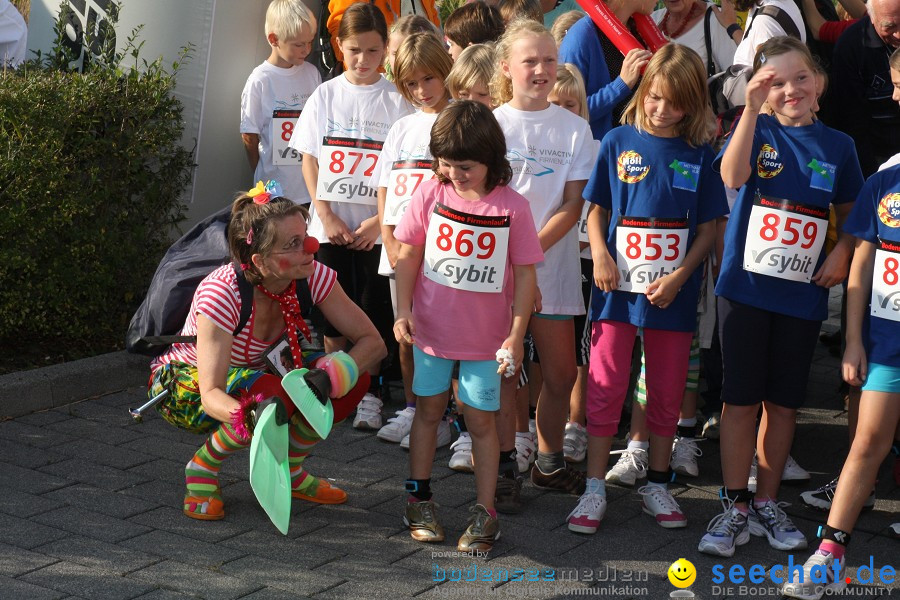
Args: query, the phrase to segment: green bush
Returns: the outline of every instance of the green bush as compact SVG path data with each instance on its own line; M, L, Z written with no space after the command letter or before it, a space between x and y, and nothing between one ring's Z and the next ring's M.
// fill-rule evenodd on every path
M120 347L129 318L144 294L160 257L171 241L173 226L184 218L183 193L190 179L193 155L182 147L182 105L172 94L179 62L169 69L158 59L149 63L140 59L139 28L130 35L123 52L116 53L112 44L93 44L101 51L88 60L82 73L66 69L74 57L62 43L62 24L56 26L59 42L49 56L39 56L13 71L0 72L0 349L0 370L23 356L71 358ZM125 67L126 60L138 67Z

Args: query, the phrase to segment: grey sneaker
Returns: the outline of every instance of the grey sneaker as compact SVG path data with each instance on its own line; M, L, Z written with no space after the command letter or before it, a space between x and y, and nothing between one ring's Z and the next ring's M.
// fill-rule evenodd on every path
M421 501L423 502L407 503L403 522L410 530L411 537L418 541L430 543L434 543L443 541L445 537L444 531L437 518L436 511L437 505L432 501Z
M699 552L725 557L733 557L736 546L747 544L750 537L748 525L748 517L739 511L730 500L722 498L723 512L712 519L708 525L707 532L701 540L698 548Z
M463 552L468 552L474 550L488 552L492 549L494 544L500 537L500 527L498 519L491 516L483 505L477 504L470 509L471 516L467 528L459 540L457 550Z
M751 504L749 508L749 527L751 535L768 537L769 545L776 549L789 551L794 550L801 550L807 548L807 540L781 508L789 503L779 503L773 500L768 500L762 507L757 508Z
M839 576L835 578L834 557L831 553L824 553L818 550L809 557L803 566L802 573L796 570L789 571L786 575L788 579L782 587L782 594L786 597L804 600L820 600L828 589L830 595L846 588L846 583L842 573L843 565L838 565ZM820 582L823 572L827 582ZM814 575L812 570L817 569Z

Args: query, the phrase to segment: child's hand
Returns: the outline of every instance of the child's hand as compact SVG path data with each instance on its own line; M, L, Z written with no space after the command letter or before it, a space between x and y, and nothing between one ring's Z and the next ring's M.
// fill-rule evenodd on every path
M674 300L680 291L682 283L679 277L674 274L669 274L658 279L649 285L645 294L651 304L659 308L664 309L668 307Z
M610 292L618 289L620 274L617 266L611 255L607 252L603 252L599 260L595 260L593 271L594 282L601 291Z
M542 309L542 295L539 286L535 286L534 310L535 313L540 313Z
M522 340L510 336L501 344L501 348L497 351L496 356L497 362L501 364L497 372L507 378L513 377L521 366L524 356L524 349Z
M362 221L359 227L354 233L354 240L348 245L348 249L354 250L367 251L372 249L380 234L380 225L377 215Z
M415 328L412 317L409 313L398 313L398 316L394 324L393 329L396 341L399 343L409 345L413 345L414 342Z
M325 234L332 244L341 246L346 245L354 241L355 237L343 220L332 212L320 213L320 217L322 221Z
M652 55L648 50L638 49L631 49L625 56L620 72L620 77L630 89L634 88L641 76L642 71L649 61Z
M757 71L749 81L746 88L745 97L746 105L745 110L749 109L754 112L759 112L767 98L775 77L775 71L773 67L769 66L763 66Z
M852 386L858 387L863 385L867 377L867 360L865 352L861 343L848 340L842 361L842 375L845 382Z
M844 281L847 277L849 273L849 265L852 252L845 249L850 245L844 244L837 244L832 251L825 259L822 265L810 280L820 287L830 288Z

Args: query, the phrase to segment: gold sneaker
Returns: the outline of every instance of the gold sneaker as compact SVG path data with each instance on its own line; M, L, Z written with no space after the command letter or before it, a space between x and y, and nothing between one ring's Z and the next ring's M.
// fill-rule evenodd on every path
M500 536L500 527L498 519L492 516L483 505L477 504L470 509L471 516L466 530L460 538L458 544L458 551L465 552L476 550L484 552L490 551Z
M436 509L437 505L432 501L423 501L421 502L411 502L407 503L405 513L403 520L405 525L410 528L410 534L412 538L420 542L433 543L442 542L445 538L444 530L438 521L436 513Z

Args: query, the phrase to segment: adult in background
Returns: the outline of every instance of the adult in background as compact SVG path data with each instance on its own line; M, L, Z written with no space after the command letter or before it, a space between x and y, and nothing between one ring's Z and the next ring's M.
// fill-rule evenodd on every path
M665 36L672 41L689 47L699 54L705 66L709 57L707 47L711 49L715 72L719 73L731 66L737 46L742 39L743 31L737 22L734 4L731 0L723 0L721 8L701 0L664 0L664 8L654 11L651 16L658 25ZM709 41L705 37L705 19L709 19Z
M853 25L839 38L834 50L831 87L836 106L843 109L835 113L834 126L850 135L855 141L863 174L868 177L878 170L878 166L900 151L900 107L891 98L893 90L890 73L889 58L892 52L900 46L900 0L870 0L867 4L868 14Z
M641 70L650 61L651 53L646 50L632 50L624 57L609 38L599 29L589 16L585 16L569 29L559 48L559 63L572 63L579 69L585 81L590 125L593 137L599 141L614 124L618 125L623 111L640 78ZM639 42L643 43L634 26L631 16L636 13L649 14L655 5L655 0L610 0L607 4L619 20L624 23Z

